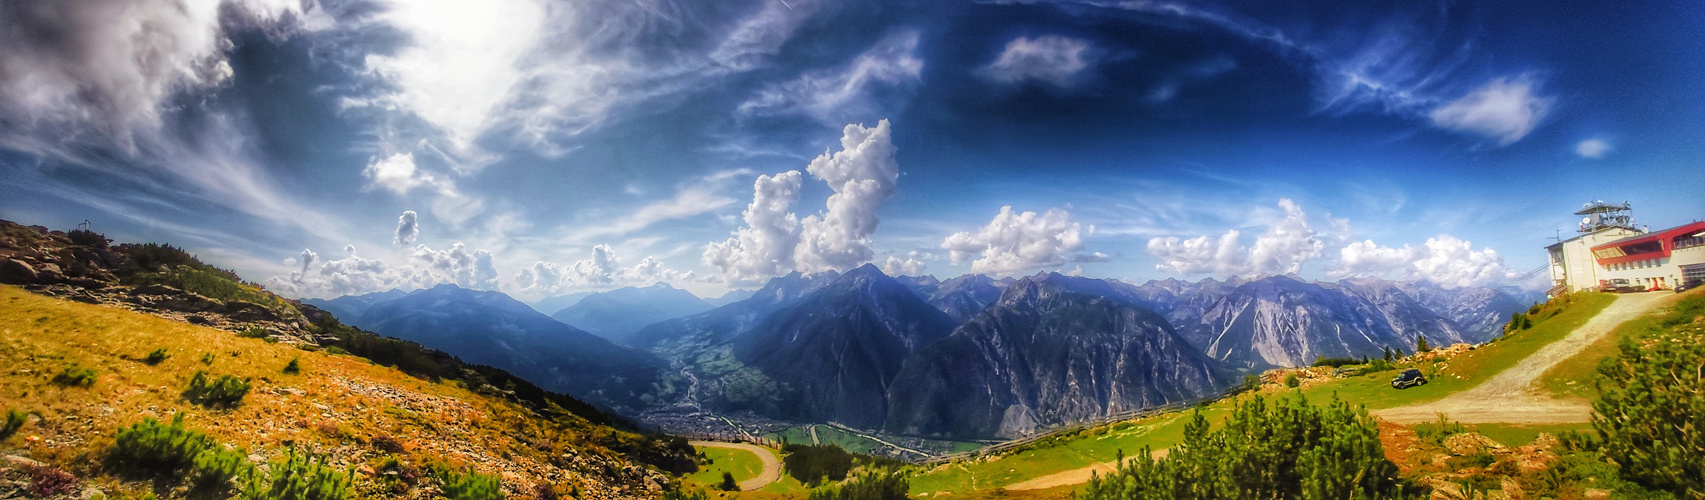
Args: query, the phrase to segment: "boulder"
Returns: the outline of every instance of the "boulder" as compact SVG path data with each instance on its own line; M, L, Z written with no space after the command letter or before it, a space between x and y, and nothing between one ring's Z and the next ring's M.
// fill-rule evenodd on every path
M278 315L273 311L261 305L243 301L234 300L224 304L223 310L230 319L241 322L272 322L280 320Z
M23 261L15 259L8 259L0 262L0 283L19 284L32 284L38 282L38 274L36 269Z
M37 276L36 281L40 283L59 283L65 281L66 277L61 269L58 265L51 263L42 263L36 268Z
M1502 453L1507 451L1505 446L1489 438L1479 434L1470 432L1452 435L1444 439L1444 446L1453 454L1459 456L1469 456L1478 454L1482 452Z

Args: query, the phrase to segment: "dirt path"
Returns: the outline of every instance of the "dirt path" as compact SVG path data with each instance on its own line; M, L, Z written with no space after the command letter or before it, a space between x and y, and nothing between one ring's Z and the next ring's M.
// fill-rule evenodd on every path
M1048 489L1062 486L1079 484L1088 482L1093 475L1106 476L1117 471L1116 462L1107 462L1043 476L1007 486L1003 489L1015 491ZM1168 454L1168 449L1163 448L1152 452L1151 457L1155 459L1165 458ZM1126 457L1127 462L1137 457Z
M756 454L762 463L762 470L757 477L739 482L738 485L741 491L753 491L764 487L780 479L782 470L781 463L774 451L768 448L746 443L734 443L707 441L693 441L689 443L696 447L711 447L743 450Z
M1538 378L1555 365L1577 354L1606 335L1618 325L1645 313L1675 294L1662 291L1621 295L1610 305L1563 339L1543 347L1533 354L1475 387L1432 402L1370 412L1375 416L1394 423L1409 424L1435 421L1441 413L1451 420L1464 423L1560 424L1588 422L1592 413L1590 404L1580 399L1556 399L1536 384Z

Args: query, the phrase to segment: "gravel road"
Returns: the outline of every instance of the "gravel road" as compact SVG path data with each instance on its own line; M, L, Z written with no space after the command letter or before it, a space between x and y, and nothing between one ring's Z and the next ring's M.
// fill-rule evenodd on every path
M739 482L738 485L741 491L751 491L759 489L780 479L782 467L779 459L773 450L753 444L706 441L691 441L691 445L697 447L711 447L744 450L756 454L762 462L762 470L757 477Z
M1667 292L1648 292L1619 295L1614 302L1563 339L1543 347L1532 355L1475 387L1431 402L1370 412L1375 416L1394 423L1409 424L1435 421L1441 413L1452 421L1470 423L1557 424L1589 422L1592 412L1590 404L1582 399L1555 399L1536 383L1539 377L1558 363L1575 355L1601 339L1616 327L1653 309L1675 294Z

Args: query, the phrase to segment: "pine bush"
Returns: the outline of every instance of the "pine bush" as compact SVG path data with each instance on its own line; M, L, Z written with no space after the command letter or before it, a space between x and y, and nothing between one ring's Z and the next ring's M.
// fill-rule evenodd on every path
M183 396L191 402L211 408L231 408L240 404L243 399L252 387L248 380L229 375L224 375L211 381L205 371L197 371L193 376Z
M97 374L94 369L80 366L81 365L73 364L64 369L52 379L54 383L63 387L81 387L85 388L90 387L96 382Z
M174 416L170 424L163 424L155 418L148 417L128 428L120 429L117 433L114 445L109 449L108 459L126 472L149 474L179 478L193 466L197 457L214 446L212 440L202 432L186 429L183 424L183 413Z
M250 469L247 474L248 480L242 491L242 497L249 500L343 500L351 495L352 474L332 468L325 457L290 448L284 461L272 461L269 472L263 474L256 469Z
M1705 296L1695 296L1679 302L1670 313L1653 326L1622 339L1618 355L1602 362L1598 369L1599 400L1594 403L1593 426L1602 440L1600 451L1619 465L1624 478L1650 488L1667 491L1681 498L1705 498L1705 442L1705 318Z
M504 498L499 479L495 477L478 473L470 470L463 474L447 470L440 473L440 479L443 484L442 491L444 497L451 500L500 500Z
M1272 404L1257 395L1239 406L1221 429L1211 429L1207 419L1198 411L1184 429L1184 442L1164 458L1156 460L1148 448L1113 474L1092 480L1078 499L1087 500L1138 499L1237 499L1246 498L1299 499L1404 498L1404 488L1395 465L1385 458L1376 423L1364 410L1336 400L1326 405L1312 405L1302 398L1277 400Z
M15 410L8 409L5 414L4 420L0 422L0 442L4 441L18 431L27 421L27 413Z

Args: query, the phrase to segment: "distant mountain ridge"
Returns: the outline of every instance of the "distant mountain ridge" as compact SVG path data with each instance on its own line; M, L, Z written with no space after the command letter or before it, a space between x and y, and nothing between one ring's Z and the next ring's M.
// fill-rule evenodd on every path
M588 295L573 305L551 314L552 318L619 344L629 344L634 333L653 323L699 313L712 309L711 305L687 291L674 288L667 284L661 282L647 287L628 287Z
M344 320L347 324L390 337L417 342L424 346L448 352L465 361L499 367L549 390L561 392L631 413L660 395L658 388L670 385L666 364L649 353L621 346L552 319L499 292L477 291L446 284L377 302L365 296L335 305L340 306L372 302L365 310Z
M565 324L541 325L541 315L495 292L478 292L453 307L394 291L325 301L326 308L359 311L353 324L404 338L439 330L470 333L476 345L438 344L459 355L464 350L541 383L630 411L666 411L676 415L753 413L781 421L832 422L905 434L966 438L1008 437L1150 406L1210 397L1241 380L1240 371L1312 364L1319 357L1377 357L1385 347L1411 353L1420 335L1435 345L1484 341L1499 332L1516 300L1491 289L1446 289L1428 284L1357 278L1325 283L1281 275L1253 279L1153 280L1140 285L1047 273L1016 279L967 274L943 281L932 276L890 277L868 264L847 272L797 273L774 278L744 299L717 307L666 285L589 295L557 316L574 324L570 311L594 311L625 323L611 336L637 348L625 350ZM650 292L677 296L697 311L652 323L629 307L665 308ZM551 346L559 337L576 339L573 349ZM427 345L459 339L413 338ZM421 320L409 319L408 310L428 310ZM530 335L534 331L572 331L578 334ZM376 310L394 319L379 325ZM568 369L583 362L597 369Z

